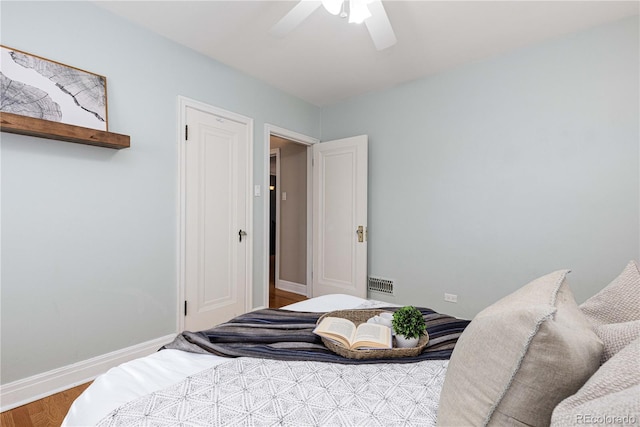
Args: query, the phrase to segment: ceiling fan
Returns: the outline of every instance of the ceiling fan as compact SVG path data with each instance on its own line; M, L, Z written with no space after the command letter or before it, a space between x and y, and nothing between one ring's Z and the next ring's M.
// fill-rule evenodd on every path
M302 0L271 28L270 33L278 37L283 37L299 25L318 8L322 5L333 15L338 15L344 18L349 17L349 23L365 23L375 46L378 51L383 50L396 44L397 40L394 32L381 0Z

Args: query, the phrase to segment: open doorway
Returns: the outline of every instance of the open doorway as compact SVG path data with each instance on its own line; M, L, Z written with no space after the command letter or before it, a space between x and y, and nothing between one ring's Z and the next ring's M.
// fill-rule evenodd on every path
M318 144L319 140L278 127L265 124L264 184L270 182L270 143L273 136L306 146L307 171L306 180L307 191L306 226L306 271L305 292L298 289L296 293L310 297L334 293L343 293L365 298L367 294L367 169L368 136L362 135L329 141ZM270 198L264 196L263 273L263 290L264 306L269 306L269 229ZM283 198L289 199L289 194L282 183L276 186L276 202L281 204ZM282 267L276 258L274 267L274 292L278 292L277 286L278 280L277 270ZM256 194L260 194L260 188L256 185ZM276 222L276 239L279 234ZM276 240L276 257L279 253Z
M293 292L287 296L296 298L296 300L312 296L312 220L311 216L312 206L312 181L311 177L313 152L312 147L320 141L318 139L270 124L264 124L264 176L263 180L265 184L270 183L271 177L271 137L278 137L307 147L307 194L306 225L307 245L305 249L307 265L306 270L306 295L297 294ZM270 219L271 205L271 198L264 194L263 201L263 225L263 273L263 307L270 307L270 294L274 295L282 293L275 288L275 273L277 262L272 263L270 253L271 241L270 237L271 231ZM274 195L277 200L283 198L277 196L278 190L283 188L276 182ZM274 233L277 239L277 224ZM271 271L273 271L273 281L269 280L272 276ZM290 292L286 289L281 292ZM276 216L277 214L277 203L276 205Z
M308 290L307 281L308 274L307 249L308 245L307 200L308 150L309 146L275 135L270 135L269 192L269 307L276 308L306 299Z

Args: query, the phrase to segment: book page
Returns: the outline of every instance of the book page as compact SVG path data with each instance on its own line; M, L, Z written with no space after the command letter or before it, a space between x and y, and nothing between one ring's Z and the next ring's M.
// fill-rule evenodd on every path
M377 324L363 323L358 327L354 341L354 347L359 347L364 346L386 348L392 348L391 335L391 330L386 326Z
M314 330L313 332L319 335L329 338L343 338L341 340L348 348L348 344L352 342L356 332L356 328L354 323L346 319L331 317L325 317Z

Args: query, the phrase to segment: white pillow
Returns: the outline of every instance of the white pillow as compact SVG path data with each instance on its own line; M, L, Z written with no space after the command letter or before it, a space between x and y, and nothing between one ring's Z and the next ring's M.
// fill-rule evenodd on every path
M637 425L640 421L640 339L636 339L605 363L586 383L577 393L567 398L558 405L553 412L551 423L553 427L588 425Z
M475 317L460 337L454 349L447 371L439 405L437 424L441 426L525 425L536 426L548 426L554 407L565 398L575 393L599 367L603 345L578 307L565 280L568 271L557 271L532 282L484 310Z

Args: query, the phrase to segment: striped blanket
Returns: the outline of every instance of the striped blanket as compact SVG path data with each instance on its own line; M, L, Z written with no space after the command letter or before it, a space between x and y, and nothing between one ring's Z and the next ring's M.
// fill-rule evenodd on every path
M196 353L210 353L225 357L249 357L295 361L312 361L348 364L359 363L407 363L425 360L438 360L449 359L459 336L470 322L439 313L427 308L419 308L424 317L430 339L424 351L416 357L363 359L347 359L332 352L324 346L320 338L312 333L318 319L323 313L300 312L278 309L263 309L247 313L207 330L198 332L184 331L163 348L181 350ZM384 307L385 311L394 311L399 307Z

